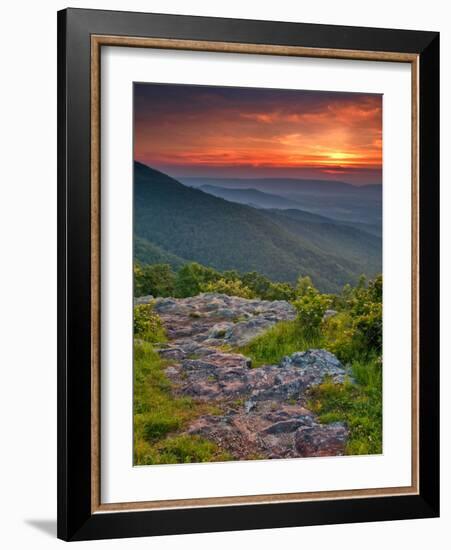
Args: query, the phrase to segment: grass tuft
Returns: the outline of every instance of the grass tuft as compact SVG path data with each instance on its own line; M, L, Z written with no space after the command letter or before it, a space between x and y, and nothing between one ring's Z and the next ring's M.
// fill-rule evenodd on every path
M356 383L348 381L343 384L335 384L328 379L320 385L310 390L307 407L319 416L319 420L324 423L345 422L350 430L350 436L347 443L346 454L350 455L373 454L382 454L382 372L380 362L375 358L366 362L356 361L352 364L352 373Z
M302 330L299 323L295 321L285 321L277 324L266 332L252 340L250 343L238 350L241 353L251 358L253 367L259 367L266 364L277 364L285 355L289 355L297 351L301 351L310 348L319 348L323 346L324 340L319 331L311 335L307 335Z
M197 463L216 461L226 461L231 459L230 455L219 450L216 444L197 436L178 435L164 440L155 446L149 454L145 456L145 460L146 464L162 464Z

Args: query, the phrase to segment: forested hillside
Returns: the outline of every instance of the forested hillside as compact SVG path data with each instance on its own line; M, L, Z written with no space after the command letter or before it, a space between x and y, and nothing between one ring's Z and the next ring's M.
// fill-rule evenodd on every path
M195 261L219 270L257 271L275 281L295 282L299 275L310 276L319 289L329 292L338 292L345 283L355 283L362 272L371 275L381 271L381 244L379 239L355 228L343 228L343 224L326 223L320 226L314 221L296 219L296 215L279 212L270 212L230 202L183 185L169 176L139 163L135 163L134 208L135 258L144 263L168 263L176 269L186 261Z
M312 244L329 253L333 254L339 251L344 257L353 261L360 267L361 272L371 276L381 272L381 238L348 225L335 223L329 219L321 217L317 217L299 210L293 209L289 210L267 210L263 212L268 218L289 230L293 233L309 240Z

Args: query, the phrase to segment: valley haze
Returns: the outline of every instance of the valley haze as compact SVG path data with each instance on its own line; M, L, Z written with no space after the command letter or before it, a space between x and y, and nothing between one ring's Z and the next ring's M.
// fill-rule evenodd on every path
M259 191L242 190L251 196L251 200L236 197L225 199L216 194L227 195L230 189L221 190L190 187L151 167L135 162L134 205L135 212L134 225L136 259L144 263L166 262L176 267L191 260L219 270L235 269L241 272L257 271L277 281L295 282L300 275L309 275L321 291L338 292L344 284L356 282L361 274L372 276L381 272L382 243L379 231L380 219L364 214L375 209L372 192L367 191L342 201L338 207L335 198L318 209L322 213L300 209L303 198L293 202L294 208L273 208L277 198ZM269 197L269 202L262 208L255 195ZM347 221L340 219L340 212L349 212ZM331 218L327 213L334 213L338 218Z

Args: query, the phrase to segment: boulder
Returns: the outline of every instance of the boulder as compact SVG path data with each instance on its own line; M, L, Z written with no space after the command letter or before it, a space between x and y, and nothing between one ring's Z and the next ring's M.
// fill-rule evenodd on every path
M186 432L191 435L198 435L214 441L222 448L233 454L237 459L262 458L286 458L339 455L344 453L347 434L347 429L344 425L337 423L329 425L323 425L317 422L311 412L297 405L280 404L278 411L272 411L272 405L267 402L263 402L247 413L241 412L218 416L206 415L193 421L191 425Z
M244 346L257 336L265 332L274 325L276 321L271 321L261 316L257 317L254 317L248 320L236 323L230 329L230 330L225 337L225 340L232 345L238 347Z
M345 447L348 434L348 428L342 423L335 423L324 425L307 426L299 428L294 435L294 442L296 450L299 452L300 456L307 457L332 456L340 455L344 454Z
M155 300L155 304L154 308L157 313L162 313L172 309L175 309L177 305L177 300L172 298L158 298Z
M230 331L233 326L233 323L221 322L223 323L218 323L214 325L213 326L209 331L208 334L208 338L213 338L217 339L218 338L225 339L227 338Z
M148 296L144 296L136 297L134 299L134 305L145 305L151 303L153 300L154 302L154 297L151 295L146 295Z
M329 376L337 383L343 383L347 375L347 371L335 355L323 349L311 349L303 352L296 352L289 356L285 356L279 364L280 368L293 367L297 368L302 372L302 376L311 378L310 385L321 383L325 376Z

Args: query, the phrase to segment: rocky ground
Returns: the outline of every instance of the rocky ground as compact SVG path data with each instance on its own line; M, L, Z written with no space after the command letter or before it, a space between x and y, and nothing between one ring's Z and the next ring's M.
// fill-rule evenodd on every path
M293 320L296 316L294 308L288 302L252 300L211 293L206 293L198 296L184 299L160 298L155 301L155 311L160 315L170 341L158 350L161 356L169 361L165 372L172 383L175 394L190 396L196 400L217 403L220 414L202 416L194 421L183 433L196 434L213 441L237 459L256 458L277 458L343 455L348 433L343 423L321 424L312 412L306 408L306 390L322 382L326 376L337 382L343 382L346 375L345 369L334 355L324 350L314 349L295 353L282 359L279 364L252 368L250 358L227 350L241 347L280 321Z

